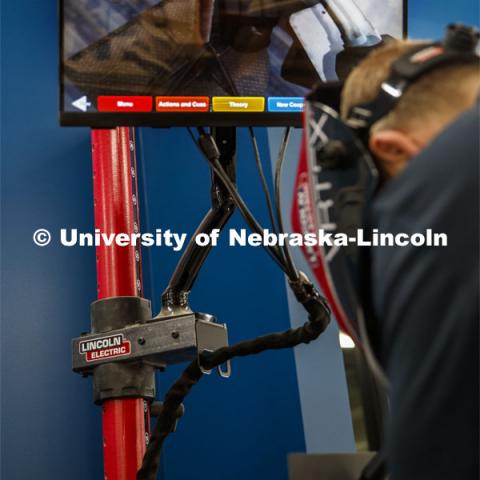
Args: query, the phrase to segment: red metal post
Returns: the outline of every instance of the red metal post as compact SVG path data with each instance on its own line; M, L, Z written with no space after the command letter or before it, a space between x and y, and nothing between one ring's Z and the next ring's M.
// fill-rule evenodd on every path
M136 234L139 230L138 203L135 146L133 129L124 127L113 129L92 129L92 142L95 228L106 234L119 233ZM130 398L104 401L103 409L104 480L135 480L137 472L141 465L149 434L149 407L142 398ZM141 255L139 246L120 247L114 244L110 246L100 245L96 250L98 299L120 296L141 296L143 291L141 271Z

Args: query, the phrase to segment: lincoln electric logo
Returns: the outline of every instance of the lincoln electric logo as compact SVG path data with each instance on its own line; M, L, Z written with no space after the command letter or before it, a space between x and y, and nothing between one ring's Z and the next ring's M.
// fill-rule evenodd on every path
M123 334L119 334L80 342L79 346L80 354L84 354L87 362L97 361L109 358L121 356L129 355L131 351L131 345L129 341L124 339Z

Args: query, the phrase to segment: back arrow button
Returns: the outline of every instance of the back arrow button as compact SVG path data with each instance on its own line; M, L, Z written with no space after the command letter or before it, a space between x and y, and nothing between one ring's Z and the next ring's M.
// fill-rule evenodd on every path
M90 107L92 103L88 101L87 96L83 96L72 102L72 106L84 112L86 112L89 106Z

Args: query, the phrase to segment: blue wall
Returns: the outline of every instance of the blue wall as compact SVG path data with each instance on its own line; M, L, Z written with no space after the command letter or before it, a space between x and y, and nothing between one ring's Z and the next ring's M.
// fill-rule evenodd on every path
M446 0L409 0L409 35L413 38L439 38L443 36L445 25L458 22L470 25L474 24L478 26L480 23L480 9L478 1L474 0L457 0L453 2Z
M30 237L36 228L76 227L87 232L93 224L89 132L85 129L59 129L57 119L57 14L55 2L42 0L2 1L1 196L1 407L2 415L1 448L1 476L7 480L67 478L73 480L95 479L102 477L100 411L92 405L90 383L70 373L69 339L88 327L88 304L95 299L94 251L87 249L67 249L52 245L41 250L34 246ZM186 405L187 415L167 446L166 479L191 479L194 468L198 478L224 479L227 465L234 470L228 479L286 479L285 452L304 450L305 444L293 352L276 352L234 363L234 377L226 383L212 376L196 388ZM210 312L229 323L232 340L289 327L283 278L260 250L237 249L234 256L228 248L215 249L192 296L193 307ZM142 137L144 160L144 192L150 208L144 212L144 225L191 231L208 206L207 170L182 131L143 130ZM478 6L476 1L414 0L410 7L410 31L415 38L440 35L444 24L453 20L478 21ZM260 192L244 131L240 139L240 185L253 205L261 205ZM149 251L145 259L158 273L149 277L151 293L156 301L177 258L168 250ZM173 380L178 368L158 376L161 392ZM259 130L262 153L268 159L267 133Z

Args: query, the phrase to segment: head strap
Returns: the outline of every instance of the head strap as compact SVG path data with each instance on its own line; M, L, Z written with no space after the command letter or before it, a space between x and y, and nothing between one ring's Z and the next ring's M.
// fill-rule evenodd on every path
M433 70L454 64L479 64L479 58L476 51L480 35L477 29L460 25L449 25L444 42L434 42L413 47L410 51L401 57L392 65L389 77L381 85L380 91L376 98L369 102L353 107L349 113L347 122L350 127L360 130L369 130L372 125L385 116L396 106L407 89L420 78Z

